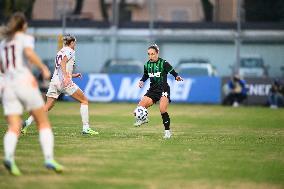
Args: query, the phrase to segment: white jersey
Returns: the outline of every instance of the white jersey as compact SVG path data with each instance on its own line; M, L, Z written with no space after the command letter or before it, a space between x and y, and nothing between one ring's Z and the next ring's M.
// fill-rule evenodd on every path
M28 62L23 52L25 48L29 47L33 49L34 47L34 39L32 36L22 33L18 33L10 40L5 39L1 42L0 49L0 56L2 65L1 65L3 73L4 73L5 82L11 82L19 80L22 80L25 75L29 75L31 74L28 68Z
M58 82L62 83L63 81L63 73L62 69L61 64L62 59L66 56L68 61L67 60L66 67L66 72L71 75L72 75L74 66L75 64L75 52L72 48L68 47L63 47L57 54L55 60L55 70L53 74L52 79L51 81Z
M4 77L2 73L1 72L0 70L0 100L2 95L3 90L2 92L4 85L4 81L3 77Z
M33 37L23 33L16 33L11 40L5 39L0 43L0 57L1 69L3 73L3 82L2 80L3 88L2 99L4 110L4 115L9 115L22 114L23 110L25 109L29 111L42 107L44 103L40 92L36 80L32 74L28 66L28 61L25 56L24 51L25 48L34 48L34 39Z
M63 81L63 74L61 64L62 59L66 56L68 61L67 60L66 67L66 71L71 77L72 78L73 69L75 64L75 52L72 48L68 47L63 47L57 54L55 60L55 70L49 86L48 92L47 92L46 96L49 97L57 99L60 94L63 93L70 96L74 94L79 88L72 80L68 86L64 86Z

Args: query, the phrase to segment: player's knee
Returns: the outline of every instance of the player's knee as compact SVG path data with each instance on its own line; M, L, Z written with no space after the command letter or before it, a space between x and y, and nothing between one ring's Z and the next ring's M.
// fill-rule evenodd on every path
M82 105L88 105L88 99L86 98L84 98L81 102Z
M138 104L138 106L146 107L145 106L147 105L143 102L141 100Z
M20 135L20 127L14 126L10 126L8 130L9 132L13 132L14 133L18 136Z
M47 112L51 110L54 106L54 104L47 104L44 106L44 110Z
M45 105L44 110L46 112L47 112L52 108L50 107L46 107Z
M145 100L141 100L138 104L138 106L141 106L147 108L151 106L152 105L151 102L149 102Z
M43 123L39 123L38 126L39 131L41 129L50 128L50 126L49 122L45 122Z
M162 106L161 108L160 106L160 113L162 114L166 112L167 112L167 107L166 106Z

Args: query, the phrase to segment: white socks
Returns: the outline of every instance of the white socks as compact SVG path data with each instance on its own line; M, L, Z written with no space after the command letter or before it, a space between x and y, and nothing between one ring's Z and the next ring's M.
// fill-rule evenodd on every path
M89 116L88 109L88 105L81 104L80 110L83 126L83 130L87 130L89 127Z
M45 129L40 129L39 134L39 138L42 149L44 155L45 161L52 160L53 160L53 156L54 140L53 134L51 129L49 128L43 128ZM4 148L5 160L14 161L14 156L17 143L18 139L18 136L13 132L9 131L5 134L4 139Z
M89 127L89 118L88 105L81 104L80 111L82 121L83 125L83 130L87 130ZM33 116L31 116L24 122L26 123L26 127L30 126L31 124L34 120Z
M26 123L26 127L30 126L34 120L33 116L31 116L24 122Z
M83 125L83 130L87 130L89 127L89 120L88 105L81 104L80 111L82 121ZM26 123L26 127L30 126L31 124L34 120L33 116L31 116L24 122Z
M9 131L5 134L4 139L4 150L5 160L15 161L14 160L14 155L18 139L18 136L13 132Z
M42 128L44 129L40 129L39 134L39 138L42 149L44 155L45 161L53 160L53 156L54 142L54 137L51 128Z

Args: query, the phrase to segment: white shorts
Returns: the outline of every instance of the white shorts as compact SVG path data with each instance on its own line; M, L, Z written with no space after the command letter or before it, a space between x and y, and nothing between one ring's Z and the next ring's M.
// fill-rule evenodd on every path
M44 106L44 102L40 91L36 86L31 87L33 86L22 84L20 84L16 86L5 86L3 91L2 102L4 110L4 115L20 115L23 113L24 109L28 111L35 110Z
M49 85L49 88L47 93L46 96L49 97L57 99L60 94L62 93L68 96L72 96L79 88L75 83L73 83L66 87L63 87L62 83L53 81L51 81Z

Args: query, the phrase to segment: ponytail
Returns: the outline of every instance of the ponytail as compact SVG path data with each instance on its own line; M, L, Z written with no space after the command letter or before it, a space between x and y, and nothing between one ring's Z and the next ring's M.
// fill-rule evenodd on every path
M26 18L24 14L20 12L15 12L10 18L7 24L7 26L2 29L2 34L3 32L4 37L8 37L9 38L13 36L17 31L21 31L26 23Z

